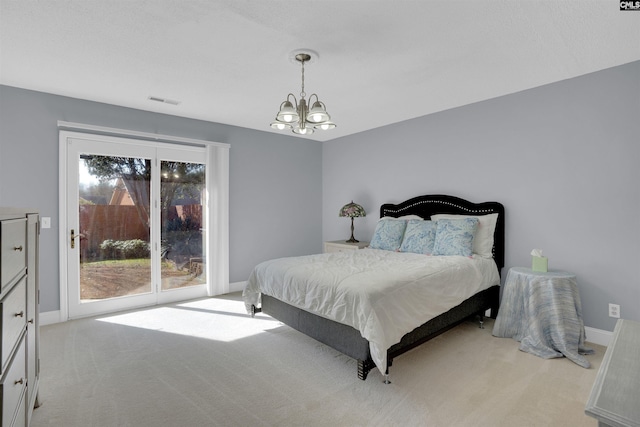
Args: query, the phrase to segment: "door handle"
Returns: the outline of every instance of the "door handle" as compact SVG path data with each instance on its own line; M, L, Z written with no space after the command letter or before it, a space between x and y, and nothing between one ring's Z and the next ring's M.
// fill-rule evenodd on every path
M71 237L70 242L71 248L74 249L75 247L75 239L79 237L85 237L85 235L80 233L76 234L74 229L71 229L70 236Z

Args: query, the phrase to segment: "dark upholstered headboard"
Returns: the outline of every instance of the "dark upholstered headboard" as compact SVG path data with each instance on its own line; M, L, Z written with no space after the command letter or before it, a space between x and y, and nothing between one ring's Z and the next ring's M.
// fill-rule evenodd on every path
M505 238L504 206L497 202L492 202L474 203L454 196L444 195L425 195L412 198L398 204L383 204L380 209L380 217L398 217L408 215L417 215L427 220L431 218L431 215L438 214L481 215L485 215L493 213L499 213L494 236L493 256L500 272L504 266Z

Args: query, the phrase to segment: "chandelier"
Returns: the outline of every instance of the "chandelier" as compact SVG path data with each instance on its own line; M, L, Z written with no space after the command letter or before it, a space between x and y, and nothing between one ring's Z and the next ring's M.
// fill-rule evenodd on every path
M324 103L320 102L316 94L312 94L309 98L310 110L305 99L306 94L304 87L304 64L312 58L309 53L298 53L294 58L301 63L302 75L302 88L300 94L300 101L298 102L293 94L289 93L285 101L280 105L280 109L275 120L271 123L271 127L278 130L291 129L294 133L304 135L309 135L313 133L314 129L325 130L332 129L336 127L326 110ZM315 102L311 102L315 96Z

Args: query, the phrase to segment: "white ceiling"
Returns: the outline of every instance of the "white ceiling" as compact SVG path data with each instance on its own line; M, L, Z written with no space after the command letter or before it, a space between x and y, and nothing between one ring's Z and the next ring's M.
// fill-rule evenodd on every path
M272 132L269 126L287 93L300 94L300 65L290 60L290 52L304 48L319 52L319 59L305 67L306 94L317 93L338 127L306 138L323 141L589 73L640 59L640 12L621 12L617 0L440 0L436 1L278 0L245 1L235 0L0 0L0 84ZM149 101L149 96L181 101L178 106Z

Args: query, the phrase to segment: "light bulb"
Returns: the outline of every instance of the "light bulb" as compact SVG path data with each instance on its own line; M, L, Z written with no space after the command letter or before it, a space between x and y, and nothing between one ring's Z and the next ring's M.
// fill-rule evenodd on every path
M286 122L291 122L293 120L293 116L289 114L287 114L283 116L283 120Z

